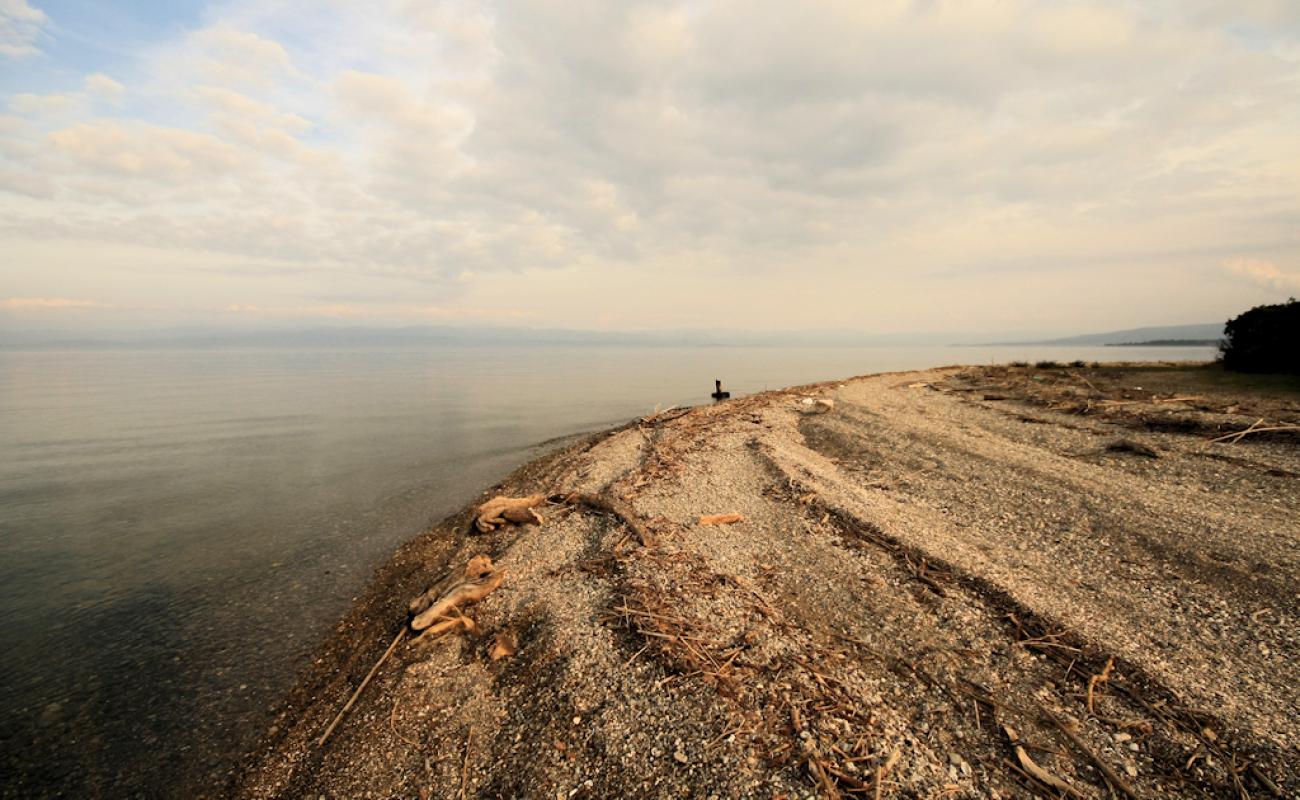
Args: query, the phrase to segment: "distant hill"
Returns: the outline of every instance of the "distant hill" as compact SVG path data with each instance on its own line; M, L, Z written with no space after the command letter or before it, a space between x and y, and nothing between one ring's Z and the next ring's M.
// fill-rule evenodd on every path
M1220 340L1214 339L1163 339L1159 340L1142 341L1107 344L1106 347L1210 347L1217 346Z
M1004 342L998 344L1080 346L1130 345L1140 343L1187 341L1196 343L1207 342L1216 343L1223 336L1224 323L1205 323L1198 324L1167 326L1154 326L1036 341Z

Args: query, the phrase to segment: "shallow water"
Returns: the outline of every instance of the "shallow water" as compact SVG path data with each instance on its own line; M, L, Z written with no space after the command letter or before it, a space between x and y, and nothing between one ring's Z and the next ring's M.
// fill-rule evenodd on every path
M618 423L660 407L706 402L716 376L735 394L873 372L952 364L1048 359L1206 360L1211 348L870 348L410 347L343 350L307 349L0 351L0 734L0 791L6 796L194 796L197 790L219 790L234 760L268 723L269 711L318 642L386 554L543 449L537 443Z

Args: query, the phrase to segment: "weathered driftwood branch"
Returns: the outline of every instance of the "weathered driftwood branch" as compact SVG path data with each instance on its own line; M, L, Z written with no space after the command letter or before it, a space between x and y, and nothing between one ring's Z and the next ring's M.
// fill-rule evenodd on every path
M459 619L450 619L451 611L477 602L499 587L504 578L505 571L495 567L487 555L472 557L467 564L463 579L439 597L436 592L436 587L415 598L408 608L414 616L409 626L414 630L421 631L440 621L462 624Z
M1008 725L1003 723L1002 727L1013 748L1018 761L1022 769L1039 782L1068 796L1082 800L1083 796L1076 788L1059 777L1049 772L1032 760L1021 743L1016 731Z
M407 634L407 629L403 627L380 658L372 667L363 680L350 697L343 707L333 719L317 743L322 747L346 714L355 703L357 699L373 678L382 665L394 651Z
M744 521L744 515L737 513L720 513L722 514L704 515L700 516L698 520L698 524L703 526L716 525L732 524Z
M544 503L546 499L541 495L514 498L505 496L497 496L479 506L476 512L474 525L477 530L484 533L490 532L509 522L520 524L542 524L544 520L534 508Z
M574 492L563 496L559 498L563 503L571 505L582 505L595 510L611 514L617 518L633 532L643 546L651 546L654 542L654 537L640 520L634 511L623 501L608 496Z

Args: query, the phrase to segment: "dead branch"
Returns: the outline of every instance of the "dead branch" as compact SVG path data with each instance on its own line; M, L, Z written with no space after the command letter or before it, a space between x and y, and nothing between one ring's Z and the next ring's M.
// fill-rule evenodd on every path
M461 615L453 618L441 618L434 624L427 628L415 639L416 644L436 639L458 627L463 627L466 632L473 634L478 629L473 620Z
M1132 800L1141 800L1135 791L1106 763L1084 743L1082 739L1067 726L1064 721L1057 716L1045 706L1039 703L1039 708L1045 717L1055 724L1058 729L1065 735L1076 748L1086 756L1100 770L1111 785Z
M1257 764L1252 764L1247 771L1259 783L1271 794L1275 797L1281 798L1283 795L1277 784L1273 781L1261 770Z
M720 513L722 514L705 515L701 515L698 520L698 524L702 526L732 524L744 521L744 515L737 513Z
M1089 680L1087 690L1087 706L1090 713L1094 713L1094 691L1097 686L1108 681L1114 664L1114 658L1110 657L1107 661L1100 673L1093 675Z
M654 537L640 520L634 511L625 503L615 498L592 494L575 492L562 496L561 501L570 505L582 505L597 511L611 514L617 518L633 532L643 546L651 546L654 542Z
M473 728L471 724L468 730L465 742L465 751L461 774L459 796L460 800L465 800L466 796L468 771L473 737Z
M875 800L881 800L883 789L883 782L885 777L897 762L901 754L900 750L895 749L884 764L877 766L874 779L875 785Z
M497 496L479 506L476 512L474 525L477 530L484 533L490 532L509 522L520 524L542 524L545 520L533 509L546 501L543 495L532 495L526 497L514 498L503 496Z
M1014 729L1004 723L1002 727L1013 748L1018 761L1025 772L1041 783L1066 795L1082 800L1083 795L1069 783L1044 769L1030 758Z
M410 612L415 615L410 624L413 630L424 630L438 620L448 618L453 610L478 602L499 587L504 578L505 571L495 567L487 555L479 555L469 560L462 580L437 599L434 588L416 598L410 605Z
M1243 438L1248 435L1267 432L1286 431L1300 431L1300 425L1292 424L1286 424L1274 426L1258 427L1262 421L1262 419L1246 429L1209 440L1209 443L1216 443L1228 441L1228 443L1237 443Z
M350 697L347 702L330 723L318 742L318 746L323 746L329 737L383 664L406 636L407 630L404 626L398 633L384 653L372 667L363 680Z

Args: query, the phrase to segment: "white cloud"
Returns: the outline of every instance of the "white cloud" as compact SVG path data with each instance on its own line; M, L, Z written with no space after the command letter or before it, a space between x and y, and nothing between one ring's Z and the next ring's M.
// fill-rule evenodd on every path
M224 24L218 24L189 34L184 49L194 55L202 74L219 84L263 86L283 76L298 74L287 51L279 42L251 31L243 30Z
M14 59L26 57L41 52L37 46L48 19L42 11L32 7L24 0L0 0L0 56Z
M8 109L16 114L27 116L35 116L55 114L72 109L78 101L78 97L73 94L62 94L58 93L41 95L28 93L20 93L9 96Z
M1225 262L1224 266L1228 271L1262 287L1280 292L1289 292L1300 291L1300 272L1285 272L1274 263L1263 259L1237 258Z
M99 303L91 301L59 297L11 297L0 302L0 308L12 311L32 312L74 310L100 307Z
M134 177L165 184L181 183L207 176L221 176L241 167L244 158L239 149L213 136L188 130L106 120L95 120L50 133L49 141L57 151L87 170L124 177Z
M114 97L122 94L126 90L122 84L110 77L101 73L96 73L87 76L83 83L85 90L88 94L109 97Z

